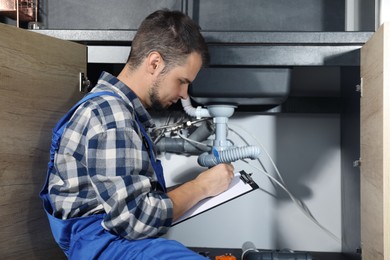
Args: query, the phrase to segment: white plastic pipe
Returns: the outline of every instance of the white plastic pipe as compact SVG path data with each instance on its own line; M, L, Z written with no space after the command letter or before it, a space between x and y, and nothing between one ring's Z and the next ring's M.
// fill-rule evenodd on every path
M211 117L209 112L208 109L207 109L200 107L195 108L192 106L190 98L189 97L186 99L181 99L181 102L185 112L190 116L195 117L198 119L207 117L205 118Z

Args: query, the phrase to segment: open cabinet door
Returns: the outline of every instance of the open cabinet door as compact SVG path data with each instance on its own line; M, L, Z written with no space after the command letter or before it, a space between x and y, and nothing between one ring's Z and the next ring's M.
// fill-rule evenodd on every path
M0 208L0 259L65 259L65 256L55 243L52 237L48 222L43 209L39 194L45 179L51 139L51 130L62 115L82 96L79 92L79 72L85 73L87 60L86 46L46 36L0 23Z
M361 74L362 80L361 117L361 227L362 249L363 259L390 259L390 22L381 26L368 42L364 45L361 51Z

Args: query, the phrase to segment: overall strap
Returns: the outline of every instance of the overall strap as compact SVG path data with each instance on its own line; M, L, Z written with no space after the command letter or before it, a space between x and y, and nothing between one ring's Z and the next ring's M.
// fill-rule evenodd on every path
M161 161L156 159L154 153L153 147L153 143L150 138L145 129L139 120L137 115L135 113L136 120L138 124L142 134L143 138L143 143L146 149L148 150L152 165L155 171L160 188L165 192L167 191L164 177L163 170L161 163Z

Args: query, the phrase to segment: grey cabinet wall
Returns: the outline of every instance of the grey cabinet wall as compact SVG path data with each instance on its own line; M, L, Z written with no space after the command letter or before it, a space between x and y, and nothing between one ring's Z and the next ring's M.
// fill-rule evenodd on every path
M187 11L199 24L203 30L242 31L344 31L345 3L339 0L242 0L224 0L202 1L191 0L187 1L167 0L115 0L111 1L101 0L87 0L83 1L73 0L43 0L41 6L41 17L46 28L51 29L104 29L127 30L136 29L144 17L156 9L165 8Z

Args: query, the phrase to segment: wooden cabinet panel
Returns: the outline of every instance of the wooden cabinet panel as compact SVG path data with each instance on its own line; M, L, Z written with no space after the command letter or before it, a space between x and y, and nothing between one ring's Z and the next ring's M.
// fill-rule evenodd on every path
M55 243L39 197L39 193L45 179L51 139L51 130L57 121L81 95L78 90L78 72L86 72L86 47L82 45L49 37L0 23L0 195L0 259L65 259L64 255Z
M361 230L363 259L390 259L390 84L390 73L389 69L390 57L390 24L388 23L381 26L373 36L363 47L361 51L361 74L363 85L361 103Z

